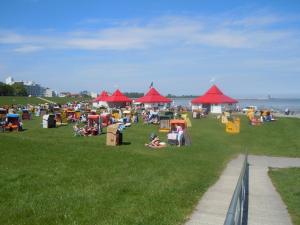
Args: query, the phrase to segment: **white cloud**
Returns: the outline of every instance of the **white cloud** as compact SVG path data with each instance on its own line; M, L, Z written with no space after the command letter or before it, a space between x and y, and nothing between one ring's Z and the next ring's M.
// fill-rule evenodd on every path
M199 17L177 16L160 17L147 21L141 21L135 20L134 22L128 21L119 22L115 25L110 27L77 30L61 33L49 32L44 35L26 35L10 31L0 31L0 43L7 45L14 45L14 51L18 52L27 53L33 52L45 49L72 49L95 50L115 50L144 49L156 47L194 45L219 47L220 48L262 48L275 47L282 41L289 43L295 42L295 37L298 31L293 31L281 29L268 29L268 26L282 20L281 18L270 15L271 16L251 17L224 21L224 18ZM92 19L85 21L98 23L98 19ZM262 27L257 25L265 25Z
M30 45L26 45L24 46L19 47L13 50L16 52L19 53L30 53L39 51L43 50L43 47Z
M256 26L254 27L261 26L265 26L279 23L284 21L285 20L281 17L273 15L258 15L254 16L251 16L239 19L230 20L226 20L224 24L226 25L243 26L247 27Z
M192 43L196 43L203 44L211 46L225 47L228 48L247 48L250 46L250 42L251 42L247 36L231 31L226 31L220 30L214 32L208 33L198 34L200 35L195 35L192 40Z
M261 58L257 59L250 59L246 60L242 63L242 66L250 68L252 67L259 71L263 70L268 69L268 71L276 72L280 72L283 75L287 73L292 73L296 74L300 72L300 58L298 57L287 57L289 58L265 59Z
M0 30L0 43L3 44L18 44L24 42L24 38L23 38L24 36L11 31Z
M99 37L99 38L95 37L93 38L87 37L85 38L75 38L66 40L65 43L67 47L77 49L93 50L104 49L118 50L131 49L136 49L140 48L144 46L144 43L138 38L117 38L113 37L109 38L103 38Z

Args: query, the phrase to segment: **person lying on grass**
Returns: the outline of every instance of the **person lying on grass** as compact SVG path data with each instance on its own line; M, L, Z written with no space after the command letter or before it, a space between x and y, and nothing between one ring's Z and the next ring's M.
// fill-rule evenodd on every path
M165 142L161 142L158 136L154 134L153 133L150 137L150 141L151 140L149 144L146 143L145 146L152 148L162 148L166 147L166 143Z

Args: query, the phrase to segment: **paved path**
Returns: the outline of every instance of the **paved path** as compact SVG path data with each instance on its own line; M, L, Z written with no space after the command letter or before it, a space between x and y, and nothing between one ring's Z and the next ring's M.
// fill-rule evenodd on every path
M244 156L240 155L239 157L229 162L229 163L218 181L211 187L208 190L203 196L197 206L186 225L223 225L232 196L234 192L235 187L237 183L239 175L243 166Z
M56 104L56 103L52 101L41 97L36 97L42 100L52 104Z
M276 191L268 175L268 168L271 167L281 168L292 167L300 167L300 158L267 157L263 156L251 156L249 158L249 194L248 225L292 225L291 220L289 216L285 205ZM230 202L243 164L244 156L241 155L229 163L219 179L204 195L199 202L194 212L186 223L185 225L223 225Z
M279 168L296 167L300 167L300 158L269 157L263 156L249 156L248 160L249 162L249 198L248 221L248 225L292 225L292 223L286 207L280 196L277 192L270 179L268 175L268 168L271 167Z

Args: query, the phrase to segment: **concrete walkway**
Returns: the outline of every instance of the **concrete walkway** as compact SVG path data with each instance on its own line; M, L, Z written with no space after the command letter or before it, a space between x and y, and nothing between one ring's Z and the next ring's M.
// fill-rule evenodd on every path
M220 178L213 186L209 188L207 192L203 195L194 212L186 223L186 225L223 225L225 220L228 208L233 194L243 165L244 157L245 156L241 155L239 157L230 161Z
M300 158L269 157L263 156L249 156L248 160L249 164L249 198L248 221L248 225L292 225L291 219L288 213L286 206L277 192L270 179L268 175L269 167L279 168L296 167L300 167Z
M249 192L248 225L292 225L291 220L285 205L276 191L268 175L268 168L271 167L281 168L292 167L300 167L300 158L267 157L263 156L249 156ZM225 220L227 211L243 164L244 156L241 155L229 163L219 179L203 196L196 207L194 212L185 224L188 225L223 225Z
M41 97L36 97L39 98L41 100L45 101L52 104L56 104L56 103L52 101Z

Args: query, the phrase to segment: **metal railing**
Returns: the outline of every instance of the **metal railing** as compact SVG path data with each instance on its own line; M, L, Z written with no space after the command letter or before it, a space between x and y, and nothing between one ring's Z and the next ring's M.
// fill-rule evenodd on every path
M232 199L228 210L224 224L225 225L247 225L248 217L248 191L249 181L248 158L248 154L246 154L241 173L238 180Z

